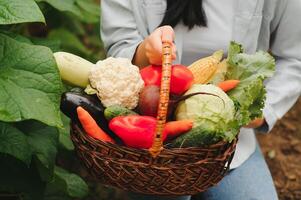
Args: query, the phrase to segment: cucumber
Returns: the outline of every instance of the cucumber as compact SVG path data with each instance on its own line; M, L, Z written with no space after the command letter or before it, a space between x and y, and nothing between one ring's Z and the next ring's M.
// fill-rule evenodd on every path
M138 115L137 113L131 110L121 106L115 105L114 106L110 106L105 109L104 114L105 118L109 121L113 118L119 116L137 115Z
M177 148L196 147L207 146L211 144L213 144L223 139L217 135L220 135L200 126L198 126L191 129L191 130L184 134L178 137L174 140L171 143L171 147Z

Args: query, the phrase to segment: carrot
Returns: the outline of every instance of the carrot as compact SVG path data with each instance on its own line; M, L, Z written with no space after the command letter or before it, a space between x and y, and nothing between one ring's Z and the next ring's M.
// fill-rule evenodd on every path
M83 128L87 134L96 139L106 142L115 143L115 141L108 135L98 126L96 122L93 118L86 110L79 106L77 108L77 112L78 118Z
M192 129L193 123L193 121L191 120L180 120L178 121L171 121L167 123L166 124L164 130L166 132L168 139L171 139L176 137L183 133L184 133Z
M219 89L220 88L225 92L229 91L233 89L238 85L240 81L238 80L225 80L227 81L220 82L218 85Z

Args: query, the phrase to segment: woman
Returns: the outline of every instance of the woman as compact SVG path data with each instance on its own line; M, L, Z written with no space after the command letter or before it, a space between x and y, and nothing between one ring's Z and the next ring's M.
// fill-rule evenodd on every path
M276 121L280 118L289 110L299 97L301 90L301 26L293 24L301 21L301 1L297 0L196 0L141 0L137 1L123 0L102 0L102 38L109 56L130 58L136 65L142 67L150 64L161 64L161 47L162 41L173 42L173 51L174 63L179 63L187 65L200 58L212 54L214 50L223 49L226 53L230 39L243 44L246 53L253 53L258 50L271 51L276 59L276 72L273 78L266 82L267 96L264 112L264 119L256 119L246 127L241 129L239 140L234 158L231 164L231 171L218 185L201 194L201 198L207 200L243 200L247 199L266 200L278 200L270 173L257 144L254 134L254 127L266 132L272 129ZM144 196L132 194L133 199L190 199L190 196L185 196L173 198L162 198L150 196Z

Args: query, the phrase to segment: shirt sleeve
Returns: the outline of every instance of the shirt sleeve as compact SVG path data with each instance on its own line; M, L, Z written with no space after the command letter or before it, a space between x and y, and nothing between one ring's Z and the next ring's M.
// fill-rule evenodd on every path
M286 6L278 23L275 30L272 34L270 47L272 53L275 57L276 61L276 69L273 77L266 81L267 96L266 100L266 104L263 111L266 123L261 129L261 131L268 132L273 128L277 120L281 118L295 103L299 98L301 91L301 26L297 25L301 20L301 0L287 0Z
M135 53L137 46L143 41L143 37L138 33L136 22L130 1L131 0L101 0L101 35L104 45L106 51L108 56L129 58L131 61Z

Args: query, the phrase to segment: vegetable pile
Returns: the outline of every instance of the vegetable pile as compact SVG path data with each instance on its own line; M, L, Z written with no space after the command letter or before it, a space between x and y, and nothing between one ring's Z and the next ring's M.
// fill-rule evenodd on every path
M221 141L231 142L236 136L242 126L247 124L254 119L262 117L262 111L265 99L265 90L263 81L273 75L275 66L274 58L266 52L259 51L252 55L243 53L242 45L231 41L228 52L228 57L223 60L223 54L221 50L215 52L210 56L196 61L189 66L177 65L172 66L170 92L170 99L168 107L168 119L163 132L163 140L167 147L196 147L209 145ZM63 94L61 99L61 109L73 122L78 122L89 136L102 141L130 147L143 149L150 148L153 141L160 94L161 66L150 65L140 70L128 60L124 58L108 58L95 64L83 61L72 55L61 52L55 55L61 73L62 79L82 89L78 91L69 91ZM81 74L77 77L74 71L81 67ZM76 65L72 69L71 64Z

